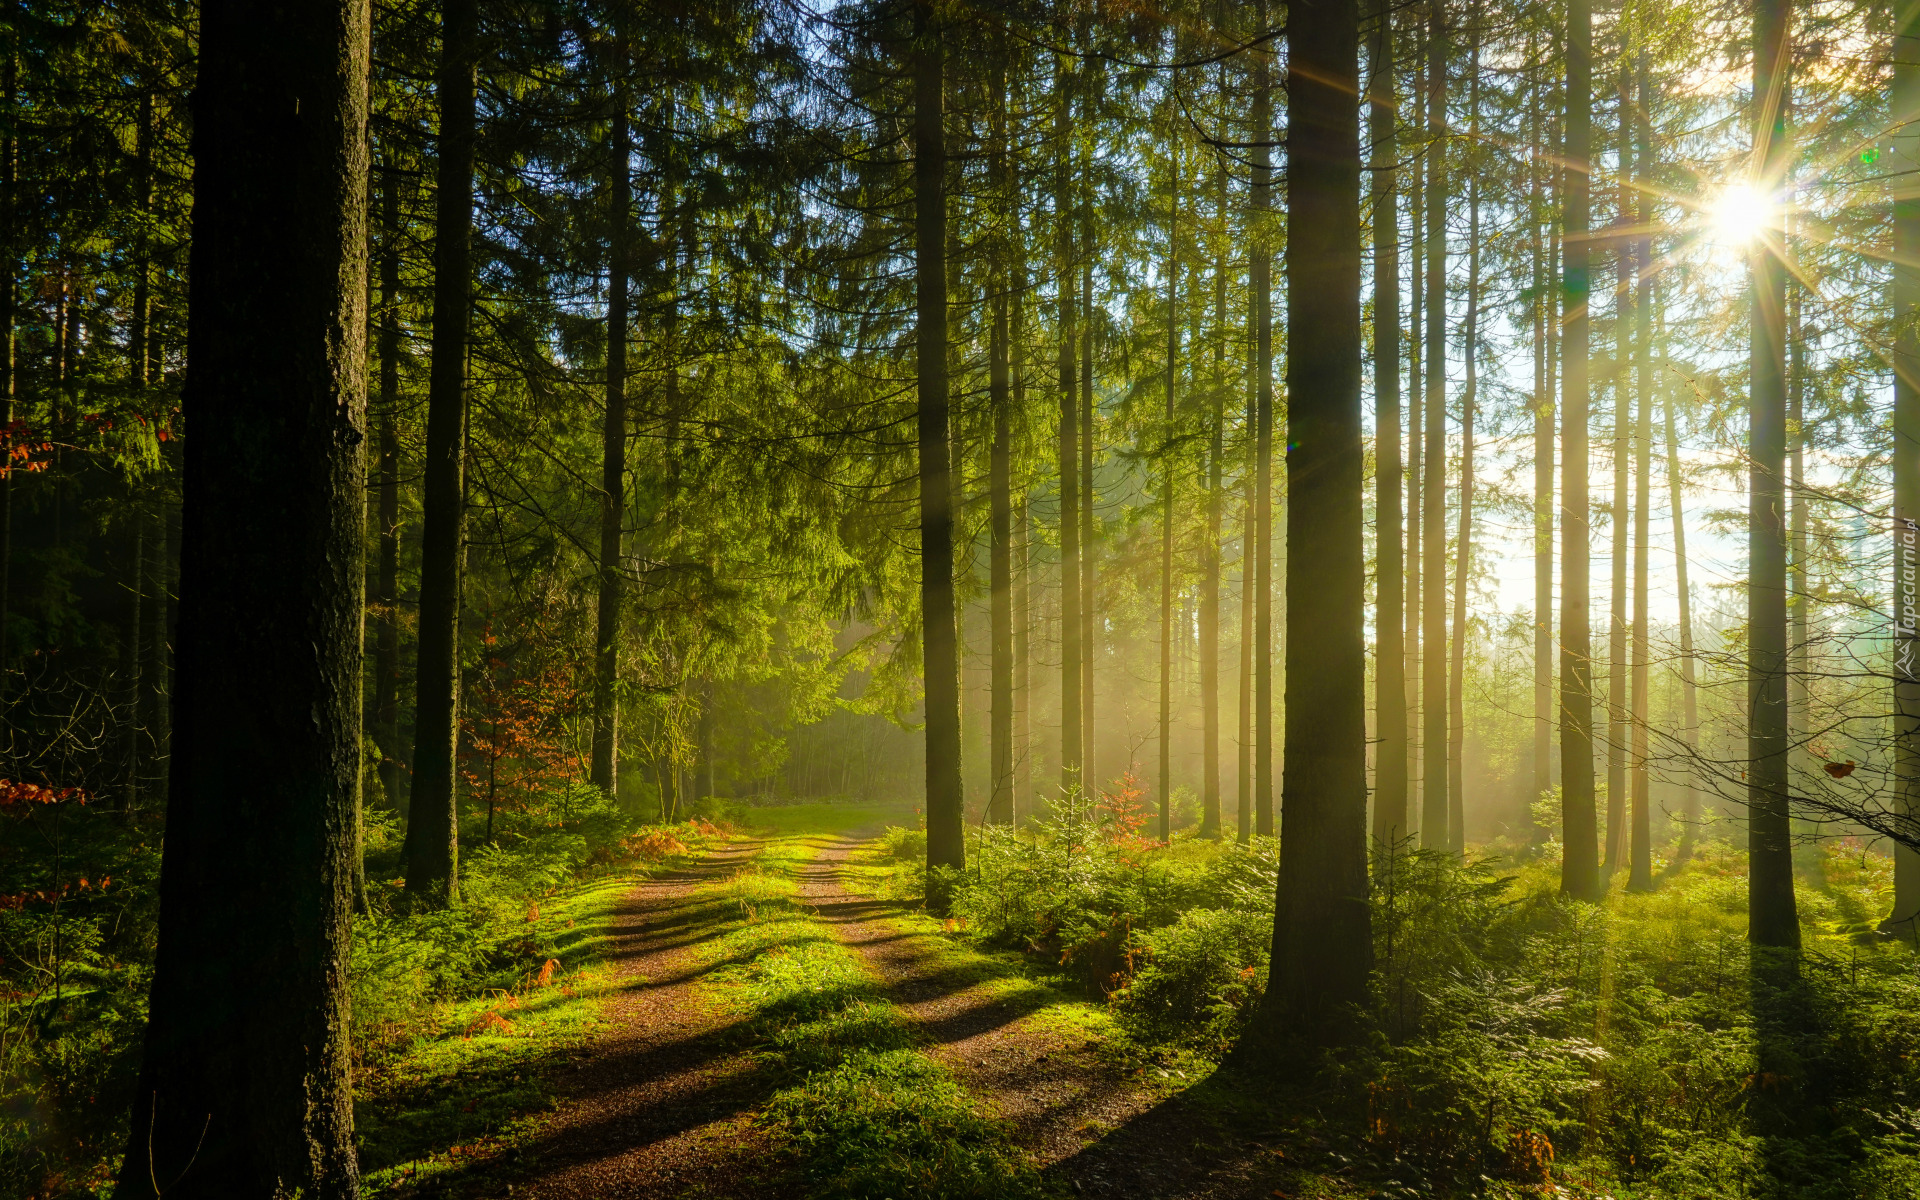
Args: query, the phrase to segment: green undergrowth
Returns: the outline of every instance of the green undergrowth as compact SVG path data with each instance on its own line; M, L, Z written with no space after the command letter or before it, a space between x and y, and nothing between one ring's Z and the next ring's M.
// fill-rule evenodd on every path
M704 985L714 1000L744 1018L756 1042L760 1064L776 1089L758 1117L788 1152L792 1181L812 1196L861 1200L960 1199L1038 1195L1038 1179L999 1123L984 1116L956 1080L922 1052L915 1032L858 960L799 898L794 873L815 851L803 841L789 838L769 846L737 874L713 888L736 911L739 924L704 947L710 962L720 964Z
M1275 1093L1229 1120L1312 1130L1319 1171L1395 1197L1542 1194L1661 1200L1755 1197L1783 1200L1913 1200L1920 1195L1920 960L1907 945L1873 932L1891 897L1890 859L1843 839L1807 849L1796 889L1805 947L1787 971L1760 963L1746 944L1746 855L1723 839L1702 839L1686 860L1656 861L1658 888L1648 895L1628 894L1623 871L1599 905L1561 898L1554 853L1519 859L1412 852L1381 856L1374 865L1374 1002L1360 1017L1364 1032L1337 1055L1307 1061L1312 1085ZM1168 847L1145 840L1124 796L1059 801L1025 829L971 832L966 873L951 881L952 918L920 926L985 953L1014 955L1104 1011L1110 1049L1131 1047L1152 1076L1197 1103L1222 1086L1205 1064L1226 1061L1262 1016L1278 844L1258 837L1246 848L1179 833ZM924 833L894 827L868 853L865 887L911 906L925 896Z

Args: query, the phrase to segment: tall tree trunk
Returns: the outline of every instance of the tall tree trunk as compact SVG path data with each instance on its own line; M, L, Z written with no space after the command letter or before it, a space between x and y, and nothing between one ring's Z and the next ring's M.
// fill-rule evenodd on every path
M1011 407L1009 306L1006 233L996 233L989 272L991 303L989 345L989 383L992 431L989 457L990 527L989 599L990 615L990 781L988 821L1010 825L1014 822L1013 769L1014 765L1012 560L1013 508L1011 477ZM991 154L994 191L1002 227L1015 218L1006 155L1006 115L1005 30L998 30Z
M1589 171L1591 167L1592 37L1590 0L1567 0L1567 80L1565 140L1561 182L1563 247L1562 298L1564 317L1562 384L1562 594L1560 676L1562 759L1563 892L1573 898L1595 902L1599 897L1597 816L1594 801L1589 563L1591 540L1589 521L1589 357L1591 270Z
M1272 499L1273 354L1271 286L1272 254L1268 229L1272 182L1269 140L1271 127L1271 57L1267 46L1256 50L1252 112L1254 151L1252 189L1250 284L1254 319L1255 382L1256 394L1254 533L1255 640L1253 649L1254 693L1254 778L1253 801L1256 833L1266 837L1274 834L1272 694ZM1266 0L1256 4L1256 23L1263 29L1269 17Z
M590 780L609 796L616 792L618 777L618 676L624 572L622 549L625 510L626 453L629 421L626 382L628 370L629 260L631 192L628 78L630 65L624 34L616 34L611 68L614 79L608 146L608 296L606 314L606 369L603 422L598 587L595 639L595 679Z
M1361 336L1360 144L1354 97L1358 94L1359 0L1296 6L1289 11L1287 334L1288 395L1285 804L1270 991L1289 1026L1323 1042L1342 1038L1356 1008L1366 1003L1372 961L1367 849L1365 585Z
M1373 365L1376 444L1376 735L1378 739L1372 835L1378 849L1391 850L1406 836L1408 755L1405 672L1403 522L1400 378L1400 299L1398 226L1395 163L1397 155L1391 5L1383 0L1376 7L1370 57L1369 121L1372 147L1371 194L1373 261Z
M1159 841L1171 841L1172 729L1174 492L1175 398L1179 354L1178 289L1179 279L1178 228L1180 180L1178 139L1170 139L1171 168L1167 272L1167 352L1161 457L1162 493L1160 582L1161 588L1158 750L1159 766Z
M915 9L916 27L913 49L916 324L918 401L917 418L924 671L926 703L926 822L928 835L929 907L944 912L950 898L932 872L964 868L964 805L961 776L960 709L950 472L946 236L946 154L944 140L944 68L941 32L936 28L931 0L920 0Z
M1250 470L1246 477L1246 491L1241 510L1241 566L1240 639L1238 670L1237 809L1236 841L1241 845L1248 844L1253 831L1253 716L1252 693L1254 640L1252 634L1255 582L1252 570L1252 559L1255 528L1253 494L1255 475ZM1253 426L1250 412L1248 426Z
M4 111L5 138L0 138L0 426L10 427L14 419L17 390L16 351L16 260L17 126L16 99L18 68L18 37L10 38L5 62L0 64L0 110ZM10 616L12 473L10 468L0 472L0 673L9 662L7 633ZM13 0L8 6L11 29L20 30L21 0Z
M1094 794L1099 792L1100 778L1097 760L1095 668L1102 640L1100 636L1098 571L1099 545L1095 505L1094 470L1095 410L1093 392L1093 334L1096 325L1091 258L1095 244L1089 219L1083 216L1081 226L1083 254L1081 283L1082 325L1080 377L1080 477L1082 490L1079 511L1082 556L1081 615L1081 702L1083 771ZM1089 200L1083 204L1083 214L1092 207Z
M1800 938L1795 904L1790 823L1786 691L1786 604L1785 453L1786 445L1785 328L1786 273L1783 260L1765 237L1754 240L1750 260L1752 308L1749 541L1749 739L1748 796L1750 941L1762 947L1798 948ZM1754 185L1765 197L1769 235L1780 228L1778 197L1790 153L1785 126L1790 94L1789 0L1758 0L1753 17L1752 167Z
M399 498L398 379L400 336L398 171L391 168L382 173L381 304L379 323L380 397L378 424L377 503L378 555L375 605L381 616L376 638L374 737L382 753L379 774L386 802L398 809L405 772L399 735L399 642L398 583L400 532Z
M449 904L458 894L457 750L461 683L459 644L465 510L464 466L467 416L465 368L470 320L471 247L478 40L477 0L446 0L442 20L442 51L437 83L440 126L434 256L435 275L427 427L423 481L422 544L412 798L405 848L408 893L430 904Z
M1212 382L1208 416L1206 530L1203 538L1199 625L1199 652L1203 733L1202 838L1219 838L1221 826L1219 643L1223 500L1223 450L1225 419L1226 376L1225 367L1227 261L1224 252L1226 209L1226 170L1223 162L1215 171L1216 213L1223 225L1213 264L1213 293Z
M1031 577L1030 478L1024 465L1016 489L1012 592L1013 643L1013 748L1015 768L1013 820L1020 821L1023 805L1032 802L1031 665L1029 641L1031 626ZM1021 414L1023 426L1027 417L1025 379L1028 348L1025 317L1028 280L1025 264L1026 247L1023 236L1016 233L1012 306L1010 320L1011 382L1014 411Z
M1447 35L1443 0L1429 0L1428 64L1427 69L1428 167L1425 251L1426 353L1423 533L1424 555L1422 706L1425 726L1421 846L1430 849L1444 849L1449 843L1446 581L1446 319L1447 315L1445 202L1447 198L1446 135Z
M1649 570L1652 369L1651 362L1652 269L1650 236L1635 233L1634 375L1638 403L1634 435L1633 612L1631 684L1631 823L1629 891L1652 891L1651 854L1651 783L1649 763L1649 673L1650 669ZM1635 230L1649 229L1655 212L1648 188L1651 175L1651 138L1646 116L1650 107L1645 49L1638 51L1635 91Z
M1077 380L1077 316L1072 215L1072 105L1067 71L1063 65L1056 70L1056 170L1054 204L1058 301L1058 372L1061 580L1061 783L1063 794L1083 786L1082 647L1080 434Z
M1796 280L1788 279L1786 338L1788 350L1788 496L1789 500L1788 557L1788 671L1789 786L1800 786L1810 765L1807 745L1811 699L1810 676L1808 553L1809 496L1804 481L1804 404L1805 370L1802 324L1805 289ZM1789 214L1783 245L1789 254L1796 254L1794 218Z
M1603 876L1610 880L1623 864L1627 844L1628 628L1628 587L1632 397L1629 367L1632 357L1633 256L1631 238L1623 232L1616 236L1615 332L1616 354L1612 372L1614 399L1612 452L1613 484L1610 517L1611 574L1607 705L1609 721L1607 811ZM1618 225L1624 230L1632 214L1631 154L1631 102L1628 73L1623 63L1618 80L1618 158L1617 199Z
M1464 703L1465 655L1469 632L1468 609L1472 564L1472 510L1474 487L1474 427L1478 377L1477 373L1480 254L1480 219L1478 177L1469 167L1468 303L1463 340L1465 383L1462 399L1461 477L1455 562L1454 608L1448 682L1449 740L1448 752L1448 849L1456 855L1464 855ZM1479 49L1477 37L1470 54L1470 147L1478 147L1478 105Z
M1554 412L1547 349L1549 324L1557 320L1548 285L1552 273L1544 225L1548 224L1544 174L1551 155L1537 150L1529 163L1533 210L1530 217L1533 299L1531 307L1534 378L1533 400L1534 668L1531 802L1545 795L1551 788L1552 678L1554 637L1553 606L1553 564ZM1537 93L1530 115L1531 142L1539 148L1543 97ZM1532 41L1533 57L1537 61L1537 38Z
M1424 435L1425 201L1425 171L1417 165L1410 173L1408 216L1410 230L1408 364L1406 567L1405 672L1409 700L1408 709L1409 836L1417 832L1418 818L1424 815L1424 742L1422 726L1424 601L1423 546L1425 470ZM1426 93L1423 31L1416 27L1417 70L1414 89L1414 117Z
M1895 784L1897 809L1912 829L1920 819L1920 323L1920 192L1920 0L1900 0L1896 7L1893 79L1894 252L1892 262L1894 401L1895 602L1894 643ZM1920 851L1895 845L1895 902L1881 928L1899 930L1912 939L1920 936Z
M1685 768L1681 839L1676 858L1683 862L1691 854L1700 814L1697 782L1699 729L1690 590L1685 535L1683 482L1675 426L1674 405L1670 388L1663 388L1663 404L1667 458L1667 469L1673 525L1682 691L1682 720L1681 739L1688 757Z
M369 12L365 0L317 0L283 7L270 22L249 5L213 0L201 6L195 112L188 391L182 588L185 598L172 785L162 863L157 951L143 1061L116 1196L171 1198L303 1195L344 1200L358 1194L349 1070L348 999L353 833L359 791L363 596L366 238Z

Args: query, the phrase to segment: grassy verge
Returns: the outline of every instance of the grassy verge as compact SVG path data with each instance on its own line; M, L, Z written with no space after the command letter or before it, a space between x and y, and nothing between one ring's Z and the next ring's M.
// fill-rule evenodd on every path
M621 901L648 872L683 862L692 855L676 853L655 864L633 867L553 891L519 913L493 913L491 924L515 923L513 950L524 957L527 970L427 1006L409 1022L409 1031L362 1068L356 1083L356 1130L366 1194L399 1193L434 1184L452 1172L512 1163L557 1106L549 1079L557 1065L603 1025L602 1002L617 989L613 969L603 961L614 936Z
M715 887L720 898L736 907L740 924L705 947L711 961L722 963L705 985L714 1000L746 1018L758 1044L762 1068L772 1074L778 1087L760 1116L787 1150L792 1182L813 1196L914 1198L1018 1197L1039 1194L1038 1180L1001 1125L983 1116L957 1080L920 1052L916 1034L851 951L842 946L798 898L794 873L813 851L788 839L768 847L748 867Z

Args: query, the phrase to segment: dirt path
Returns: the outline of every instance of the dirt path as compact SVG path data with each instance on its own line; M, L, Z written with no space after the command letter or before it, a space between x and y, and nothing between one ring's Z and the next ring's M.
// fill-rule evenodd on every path
M1156 1098L1137 1081L1121 1075L1089 1051L1086 1039L1057 1028L1037 1027L1030 1019L1037 1005L999 998L990 975L955 964L935 934L904 933L883 918L900 912L899 906L849 892L846 861L861 839L852 835L818 839L820 853L799 876L801 893L847 946L857 951L886 986L888 998L926 1033L929 1054L954 1073L993 1114L1012 1123L1020 1144L1043 1170L1075 1157L1106 1132L1125 1126L1155 1107ZM1082 1192L1098 1180L1079 1180Z
M704 972L698 947L727 926L734 914L695 893L701 885L724 877L764 846L764 841L742 839L685 869L645 880L623 903L611 953L619 988L602 1013L610 1027L555 1080L563 1107L524 1154L528 1168L510 1187L511 1196L550 1200L605 1200L682 1195L752 1196L752 1171L743 1170L761 1139L750 1114L764 1094L734 1020L697 1003L693 990ZM505 1195L510 1189L496 1178L486 1194Z

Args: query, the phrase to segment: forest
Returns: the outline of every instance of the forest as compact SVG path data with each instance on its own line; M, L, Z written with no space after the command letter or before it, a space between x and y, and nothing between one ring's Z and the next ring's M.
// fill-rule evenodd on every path
M1920 1200L1920 0L0 0L0 1200L357 1197L1357 1200Z

